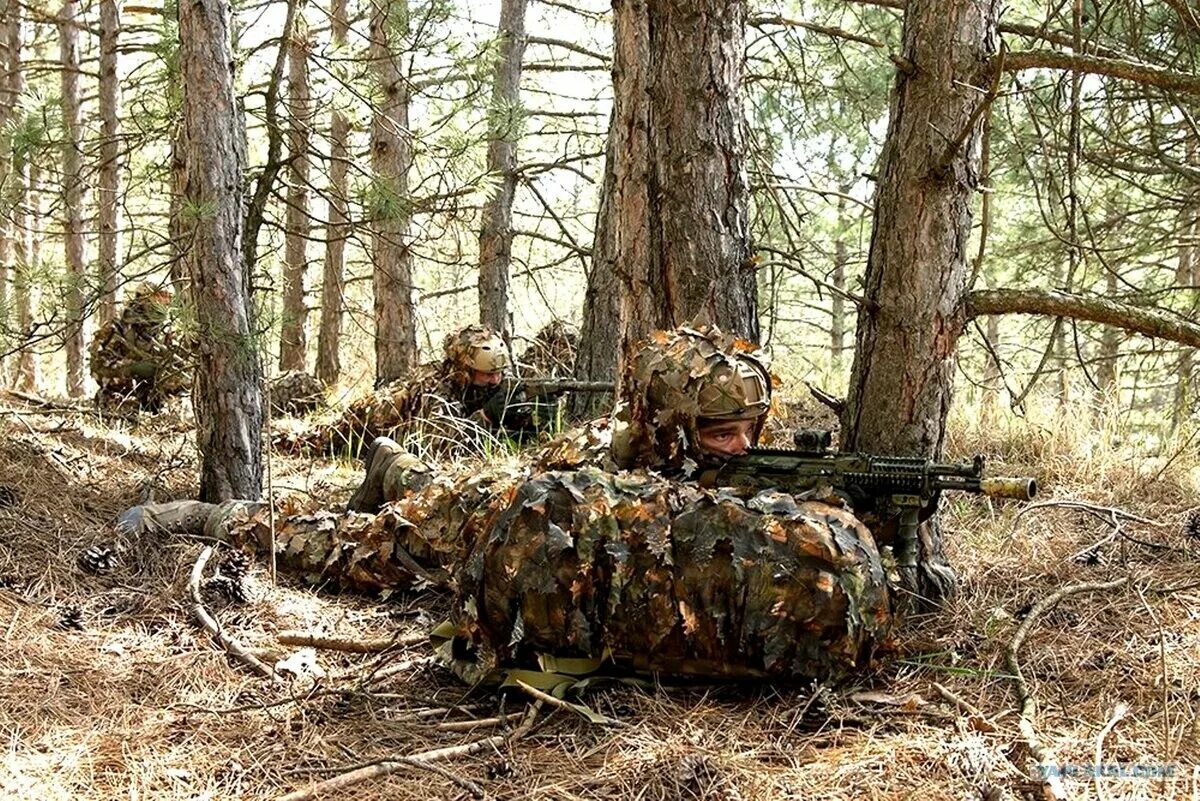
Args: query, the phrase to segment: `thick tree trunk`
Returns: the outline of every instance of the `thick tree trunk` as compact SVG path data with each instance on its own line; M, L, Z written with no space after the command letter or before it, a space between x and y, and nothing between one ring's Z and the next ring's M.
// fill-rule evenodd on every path
M966 320L964 298L969 277L967 248L971 226L973 197L979 181L978 166L982 115L976 112L991 81L990 60L997 46L998 0L909 0L905 14L902 55L912 69L898 71L892 94L888 132L880 163L874 223L865 279L867 301L860 309L848 397L842 416L842 449L907 456L939 457L942 453L955 371L955 347ZM906 588L927 598L936 598L953 591L953 573L944 565L940 531L932 520L915 543L896 543L901 578Z
M881 158L874 224L866 274L866 303L859 313L855 355L842 428L845 449L898 455L941 456L954 376L956 343L965 322L967 248L972 216L971 204L978 180L977 163L981 120L974 113L990 80L989 60L995 50L998 2L910 0L905 16L903 57L914 66L910 74L898 72L892 96L889 130Z
M217 501L232 498L257 498L261 490L262 463L261 434L263 414L259 361L252 330L249 278L242 257L242 167L244 159L244 131L241 127L233 89L233 58L230 46L230 8L226 0L192 0L179 5L180 61L185 92L183 115L187 146L187 201L190 207L209 210L195 220L186 262L192 282L198 333L197 341L198 361L194 402L196 410L198 448L202 456L200 500Z
M343 310L345 242L349 233L348 180L350 123L336 98L331 123L331 153L328 216L326 227L326 248L323 268L321 313L316 368L316 378L328 385L335 383L340 375L340 348ZM333 0L331 10L334 47L340 51L344 50L349 27L346 0Z
M279 369L283 371L305 371L307 345L306 330L307 312L305 301L304 283L307 270L307 243L309 236L309 141L311 129L311 107L308 63L310 40L302 18L297 18L291 38L287 43L289 68L289 155L285 245L282 318Z
M121 101L117 54L121 27L121 0L100 0L100 57L99 108L102 126L98 175L98 264L100 288L99 321L102 326L115 316L119 280L121 236L120 129Z
M591 265L588 276L574 377L586 381L615 381L621 337L620 327L621 286L614 267L616 222L613 199L615 181L614 158L615 131L610 121L604 176L594 230ZM597 393L572 393L571 412L578 417L593 417L611 409L613 397Z
M665 0L653 3L618 0L614 2L614 163L615 265L623 289L621 320L622 352L626 353L651 330L678 326L701 314L725 329L757 341L758 331L755 276L750 263L747 224L748 189L742 166L743 143L741 90L746 4L737 0Z
M371 213L376 366L376 380L379 385L403 377L417 362L411 252L408 241L411 213L408 183L408 174L412 161L408 85L400 70L400 53L393 51L408 26L408 0L373 0L370 54L377 86L377 100L372 124L371 157L375 183Z
M81 154L81 102L79 86L79 56L77 19L79 8L79 0L64 0L58 20L61 76L61 102L64 132L62 144L62 188L64 207L64 249L67 272L65 300L66 308L65 350L67 370L67 394L73 398L83 394L86 374L83 363L84 344L83 295L85 280L85 267L83 219L83 189Z
M511 214L516 184L516 161L517 141L523 117L520 100L521 67L525 44L524 18L528 0L502 0L498 35L499 41L489 113L488 171L499 181L483 210L479 247L480 258L478 288L481 323L497 331L508 331L508 292L512 242Z

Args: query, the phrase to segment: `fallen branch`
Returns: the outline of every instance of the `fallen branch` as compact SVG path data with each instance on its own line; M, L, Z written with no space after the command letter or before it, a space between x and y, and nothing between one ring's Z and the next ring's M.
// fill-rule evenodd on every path
M204 569L213 553L213 546L206 546L201 552L192 570L189 586L193 603L192 614L200 624L226 652L264 677L279 679L273 668L269 666L253 655L238 641L224 633L220 626L204 606L201 593L201 581Z
M1129 707L1123 703L1118 703L1115 708L1110 719L1098 734L1095 741L1094 758L1094 763L1097 767L1103 764L1102 758L1103 744L1106 737L1126 714ZM1094 776L1097 798L1101 801L1106 801L1107 793L1104 789L1101 778L1103 771L1096 770Z
M1006 651L1006 663L1017 692L1019 703L1019 729L1036 764L1043 767L1043 773L1035 778L1040 780L1045 797L1059 801L1069 798L1060 776L1049 769L1060 764L1051 749L1042 745L1037 736L1034 724L1036 715L1036 700L1021 670L1018 655L1021 647L1036 623L1046 612L1066 597L1087 592L1101 591L1119 588L1128 583L1129 577L1101 583L1082 583L1063 587L1035 604L1017 630Z
M531 729L542 706L540 700L530 707L519 727L506 735L496 735L466 744L436 749L409 756L391 757L361 766L327 780L316 783L304 790L299 790L279 797L277 801L307 801L362 782L391 774L406 766L429 769L431 763L474 754L491 747L496 747L506 742L514 742L520 739ZM476 785L477 797L482 796L482 789Z
M394 648L428 642L428 635L423 633L372 639L360 639L349 637L328 636L299 631L284 631L277 634L276 640L283 645L309 647L353 653L378 653Z

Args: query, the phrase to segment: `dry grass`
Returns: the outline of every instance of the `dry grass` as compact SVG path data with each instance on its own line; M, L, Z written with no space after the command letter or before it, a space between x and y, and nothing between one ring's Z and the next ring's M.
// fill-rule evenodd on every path
M1130 710L1103 739L1102 763L1177 766L1172 780L1068 778L1073 798L1195 798L1200 679L1200 587L1166 594L1154 590L1198 581L1197 543L1181 536L1179 521L1195 500L1196 444L1166 443L1163 458L1135 458L1131 437L1114 417L1093 428L1069 416L985 425L955 424L952 453L987 452L998 471L1035 471L1045 495L1121 507L1163 526L1124 521L1124 532L1170 551L1117 538L1101 547L1102 564L1086 565L1072 558L1112 532L1103 518L1060 507L1031 510L1014 523L1016 508L960 498L946 504L950 557L962 576L962 592L943 611L907 622L874 673L842 687L615 688L592 693L587 703L632 725L608 731L555 711L523 741L453 762L452 772L482 785L489 797L550 799L1019 798L1035 789L1016 723L1016 699L1004 660L1005 650L1028 607L1063 585L1133 575L1133 585L1112 593L1071 597L1038 621L1020 657L1038 699L1039 736L1064 762L1094 764L1097 740L1121 703ZM497 715L501 703L493 696L463 699L463 688L415 647L379 658L323 652L317 658L330 677L315 696L305 696L303 682L273 688L228 662L188 619L185 586L199 543L127 542L121 568L108 577L87 576L75 563L85 546L110 540L109 521L127 504L190 495L194 457L190 432L167 416L136 427L109 428L93 418L10 407L1 418L0 483L17 489L21 501L0 515L0 724L5 746L0 797L89 801L103 799L273 798L356 763L483 738L497 730L445 731L437 723ZM417 630L445 612L443 598L368 599L315 593L289 584L270 588L261 568L250 605L213 608L222 624L250 647L276 649L274 633L294 628L375 637ZM342 799L457 797L465 791L441 774L409 768L331 796ZM276 460L278 482L331 504L346 497L356 478L353 465ZM372 685L359 681L373 667L409 661L412 667ZM55 626L66 606L81 608L85 631L62 631ZM937 682L984 713L985 721L968 716L938 694Z

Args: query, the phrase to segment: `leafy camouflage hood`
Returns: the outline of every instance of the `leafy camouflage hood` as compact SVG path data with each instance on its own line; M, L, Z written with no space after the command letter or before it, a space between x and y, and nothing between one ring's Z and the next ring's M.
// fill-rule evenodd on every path
M508 364L508 358L504 343L497 333L486 327L479 325L471 325L447 335L443 346L444 354L443 369L446 380L463 389L471 384L472 370L490 373L504 371Z
M755 419L753 438L756 443L766 418L774 379L765 365L765 356L752 342L724 333L715 327L682 328L667 332L656 332L636 350L626 367L612 438L612 455L617 465L625 469L643 467L676 472L701 459L698 449L698 422L703 418L727 420Z

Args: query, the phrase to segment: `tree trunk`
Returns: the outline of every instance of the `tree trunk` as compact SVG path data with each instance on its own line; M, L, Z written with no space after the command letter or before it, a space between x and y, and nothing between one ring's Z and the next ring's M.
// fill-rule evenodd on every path
M652 330L679 326L701 314L724 329L757 341L758 331L755 276L750 264L747 225L748 189L742 165L744 146L741 92L746 5L738 0L664 0L654 3L614 0L614 162L615 266L622 286L621 333L623 355Z
M279 367L281 371L304 371L307 347L306 330L307 310L305 304L304 282L307 269L307 243L309 236L309 143L311 123L311 108L308 59L310 47L310 39L302 18L298 18L294 25L291 39L287 42L289 69L288 109L290 118L289 137L290 162L288 168L289 185L287 193L283 301Z
M1107 399L1119 394L1117 363L1120 340L1119 330L1115 327L1109 325L1103 332L1101 338L1100 357L1097 374L1097 382L1103 396L1101 400ZM1106 294L1108 298L1117 297L1119 290L1118 277L1114 269L1107 269L1106 274Z
M620 343L620 310L621 286L614 267L616 218L614 214L615 158L614 154L615 130L610 120L604 175L596 218L590 270L588 274L580 337L573 377L587 381L615 381ZM573 415L583 418L596 416L610 409L613 397L599 393L572 393L571 410Z
M83 187L81 156L81 103L79 87L79 57L77 19L79 8L79 0L64 0L58 21L61 75L61 99L64 133L62 145L62 187L64 206L64 252L67 271L65 349L67 369L67 394L73 398L84 393L85 372L83 362L84 345L83 294L85 280L83 214Z
M16 254L17 270L14 282L14 302L19 332L25 343L18 360L14 384L23 391L36 392L40 377L35 349L34 313L37 306L37 281L40 259L39 221L41 216L40 171L31 154L25 152L21 157L22 163L15 167L19 206L14 208L14 226L20 231Z
M941 457L956 365L955 347L966 321L964 299L969 278L967 247L971 228L973 196L979 182L978 165L982 115L975 112L991 81L990 59L997 47L998 0L909 0L905 14L902 57L912 68L898 71L892 94L888 133L881 156L872 236L865 279L866 301L859 311L855 353L846 405L842 415L842 446L845 450L909 456ZM953 590L953 575L942 562L940 533L935 525L927 528L917 543L897 543L902 579L909 589L936 598Z
M348 181L350 123L335 97L331 123L330 185L326 231L326 248L323 268L321 313L316 370L316 377L327 385L335 384L340 374L340 346L342 326L344 281L344 258L345 242L349 234ZM346 0L333 0L331 10L334 46L336 51L344 51L349 27Z
M1190 197L1180 211L1179 216L1180 229L1178 235L1176 282L1177 286L1190 288L1186 294L1193 299L1190 308L1184 314L1195 320L1197 311L1196 299L1198 294L1196 289L1200 284L1200 260L1197 256L1197 238L1200 234L1200 197ZM1186 348L1180 353L1176 368L1177 381L1173 406L1172 430L1176 430L1192 413L1196 380L1194 373L1194 354L1192 349Z
M186 131L182 120L178 120L171 141L170 160L170 197L168 221L168 233L171 244L171 259L169 275L173 287L176 291L185 290L190 294L191 277L187 271L187 254L190 249L192 225L184 213L184 204L187 192L187 158Z
M968 276L966 251L972 219L972 198L978 182L977 158L981 120L971 116L989 82L989 58L995 52L997 1L987 2L910 0L905 16L903 56L914 66L910 75L899 71L893 91L888 133L881 157L874 223L866 273L866 302L859 312L856 350L843 422L844 449L912 456L941 456L954 376L955 344L965 324L964 301ZM966 132L959 148L947 143Z
M7 131L15 117L17 97L11 91L12 72L10 66L10 33L14 17L19 17L19 0L0 0L3 13L0 34L3 38L3 56L0 60L0 131ZM13 237L20 234L12 224L12 215L3 215L0 219L0 342L7 343L10 332L9 305L9 283L14 274L13 253ZM1 146L0 151L0 186L7 188L0 195L6 202L16 179L10 146ZM5 356L0 356L0 383L6 382L8 374L8 364Z
M525 45L524 18L528 0L502 0L498 35L499 41L489 113L488 170L499 182L483 210L479 247L480 259L478 289L481 323L497 331L508 332L508 292L512 242L511 214L517 178L515 171L517 144L523 117L520 100L521 67Z
M840 195L837 209L838 231L834 251L834 261L831 282L837 291L831 293L831 312L830 343L832 367L839 380L842 374L842 361L845 348L845 303L843 293L846 286L846 270L848 263L846 236L850 221L847 215L847 201L845 196L850 187L839 187Z
M411 213L407 174L412 162L408 85L400 70L400 54L394 51L408 29L408 0L372 0L370 59L374 68L378 94L372 123L371 158L375 183L371 209L376 368L377 385L402 378L417 362L412 273L412 257L408 241Z
M102 126L98 175L98 264L100 288L99 321L101 326L114 318L119 280L121 236L120 129L121 101L117 54L121 27L121 0L100 0L100 57L99 108Z
M242 257L242 167L244 159L244 138L233 90L232 55L229 36L230 10L227 0L194 0L179 5L180 62L185 93L183 115L187 147L187 204L207 211L193 222L192 242L186 257L196 315L198 361L194 402L196 411L198 448L201 456L200 500L217 501L232 498L257 498L261 490L262 463L261 434L263 414L259 360L253 336L249 280Z

